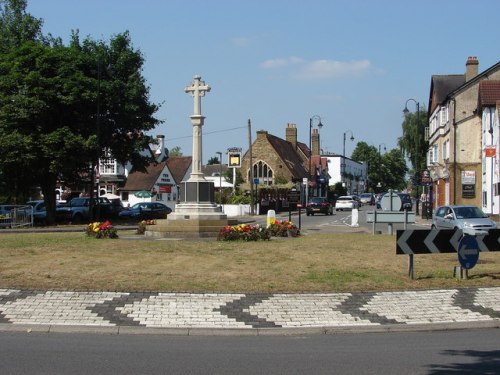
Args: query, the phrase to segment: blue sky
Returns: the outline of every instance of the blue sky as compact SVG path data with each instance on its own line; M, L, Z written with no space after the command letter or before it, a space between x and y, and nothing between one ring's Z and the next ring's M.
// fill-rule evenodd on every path
M481 72L499 61L500 34L496 15L500 14L500 2L496 0L426 0L414 1L392 0L365 1L357 0L254 0L250 1L222 0L28 0L28 12L44 21L44 31L67 41L72 29L78 29L81 36L106 41L113 35L129 30L134 47L142 52L145 58L144 75L150 87L151 101L163 104L156 117L166 121L151 134L165 134L167 148L179 146L185 155L192 155L190 115L193 111L193 98L183 91L197 73L212 89L202 100L202 114L206 117L203 129L203 162L230 147L248 148L247 120L252 120L252 140L257 130L263 129L284 139L286 123L296 123L300 140L308 145L310 117L316 127L318 115L324 125L321 131L321 146L326 151L343 154L343 134L347 132L346 157L360 140L376 147L396 148L401 131L404 103L411 97L427 108L432 74L463 74L467 56L477 56ZM409 110L416 111L415 102L409 102ZM355 142L349 141L352 132Z

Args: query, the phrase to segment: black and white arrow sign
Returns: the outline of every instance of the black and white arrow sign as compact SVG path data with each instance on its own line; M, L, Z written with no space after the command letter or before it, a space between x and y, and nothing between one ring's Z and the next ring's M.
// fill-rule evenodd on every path
M396 254L420 254L443 253L457 253L460 241L464 233L460 230L442 230L433 229L429 230L397 230L397 245ZM480 251L500 251L500 229L490 230L487 235L476 236L477 243Z

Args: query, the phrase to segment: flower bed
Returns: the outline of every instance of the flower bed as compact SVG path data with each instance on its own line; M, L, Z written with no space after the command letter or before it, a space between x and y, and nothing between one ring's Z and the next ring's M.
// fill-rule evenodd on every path
M295 237L300 235L300 231L298 227L291 221L284 220L280 221L275 219L275 222L271 224L268 228L272 236L279 237Z
M217 240L224 241L233 241L237 240L250 241L265 240L269 240L271 236L267 228L262 227L258 225L253 226L253 225L242 224L235 226L226 226L225 228L221 229L218 235Z
M86 227L85 231L88 236L98 238L118 238L117 230L111 224L108 220L103 223L97 222L91 223Z
M243 224L235 226L226 226L225 228L221 229L216 240L229 241L241 240L246 241L268 240L272 237L295 237L300 235L300 231L296 225L293 222L284 220L280 221L277 220L267 228L262 227L258 225L253 226L251 225Z
M142 220L139 224L137 231L137 234L144 234L146 230L146 226L149 225L156 225L156 220L149 219L147 220Z

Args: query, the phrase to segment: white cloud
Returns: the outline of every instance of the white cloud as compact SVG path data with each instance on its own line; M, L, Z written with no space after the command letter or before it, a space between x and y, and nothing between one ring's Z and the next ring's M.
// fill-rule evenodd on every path
M287 58L271 59L266 61L261 64L261 67L265 69L270 69L285 68L293 66L291 72L292 76L299 79L328 79L332 78L357 76L375 70L368 59L360 60L346 61L326 60L326 59L311 61L307 61L298 57Z
M273 69L277 68L284 67L296 64L300 64L304 62L302 58L296 57L292 57L288 58L284 58L274 59L267 60L262 63L261 62L261 67L265 69Z

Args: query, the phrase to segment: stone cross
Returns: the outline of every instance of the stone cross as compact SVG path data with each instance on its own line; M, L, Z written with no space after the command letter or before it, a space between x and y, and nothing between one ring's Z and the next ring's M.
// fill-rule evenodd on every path
M206 85L204 81L201 81L201 76L195 75L191 85L185 88L185 92L189 94L194 97L194 115L198 116L201 115L201 102L200 98L205 95L205 92L210 92L210 86Z
M200 75L195 75L191 85L185 88L185 92L194 97L194 114L190 116L193 127L193 141L192 164L192 170L189 181L205 181L204 175L201 171L202 161L202 132L201 127L203 126L205 117L201 115L201 97L205 95L205 92L210 92L210 87L202 81Z

